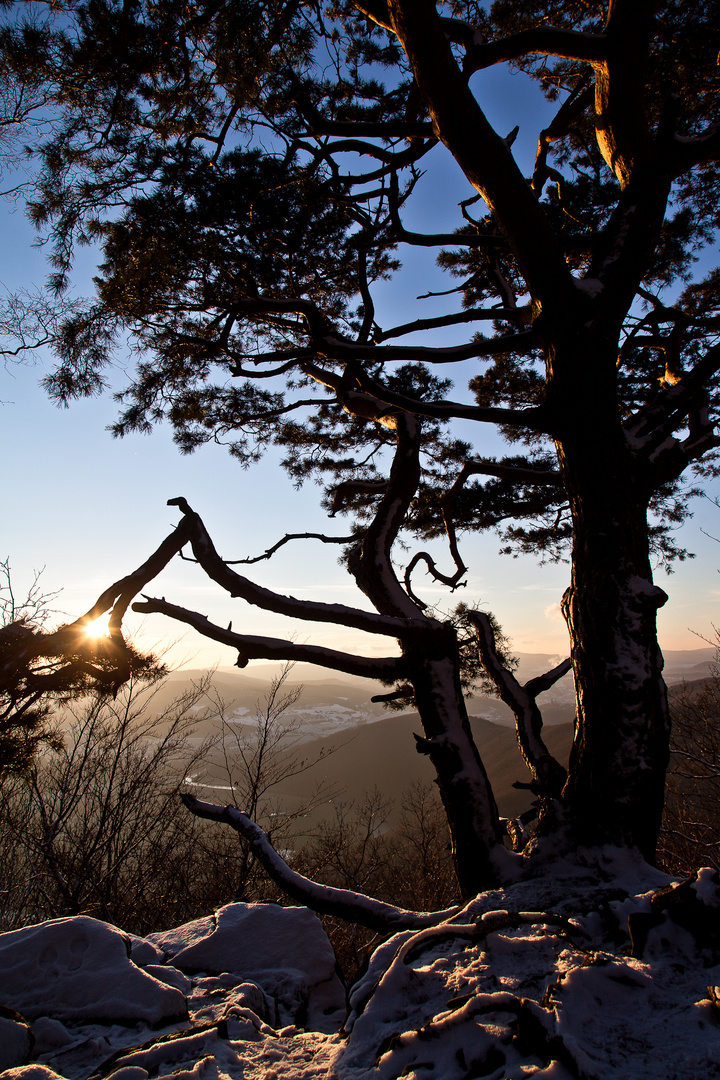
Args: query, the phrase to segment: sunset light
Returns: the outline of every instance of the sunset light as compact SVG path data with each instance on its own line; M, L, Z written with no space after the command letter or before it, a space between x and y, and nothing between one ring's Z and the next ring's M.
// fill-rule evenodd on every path
M109 633L108 629L109 613L106 612L91 622L87 624L83 631L85 636L93 640L97 640L103 637L107 637Z

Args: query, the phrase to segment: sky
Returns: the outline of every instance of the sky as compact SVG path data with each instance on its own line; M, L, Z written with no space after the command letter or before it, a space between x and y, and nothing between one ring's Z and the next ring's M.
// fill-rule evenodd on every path
M319 506L319 489L310 486L297 492L279 466L279 454L272 450L260 464L244 472L220 446L207 446L188 457L179 455L167 428L115 440L106 429L118 410L110 396L78 402L64 410L51 403L39 383L52 362L46 352L25 363L0 365L0 452L3 465L3 502L0 557L10 559L16 593L22 595L39 569L44 590L62 590L57 599L58 619L82 615L109 584L141 565L178 520L178 511L165 503L180 494L202 515L220 553L229 559L258 554L289 531L345 532L342 518L329 523ZM568 638L558 605L570 578L568 564L540 566L536 559L499 556L495 533L463 539L462 555L469 568L466 587L447 599L450 607L459 599L493 610L517 651L566 654ZM661 643L667 649L695 649L713 637L720 599L720 533L720 509L701 499L694 518L677 533L678 543L696 553L696 559L678 565L670 577L660 570L655 578L671 597L659 616ZM370 655L387 652L387 643L336 627L291 622L228 599L192 565L176 560L147 591L204 613L223 626L232 618L234 629L355 650ZM260 584L302 598L368 605L337 561L337 549L309 541L288 545L271 560L249 570ZM0 248L0 281L10 291L43 283L48 268L20 205L0 205L4 241ZM402 250L409 269L375 293L379 323L388 326L431 311L441 301L415 299L432 285L432 254L421 249ZM235 654L155 615L144 620L132 615L128 625L142 645L169 649L169 662L196 666L233 664ZM442 214L468 192L446 155L436 151L405 227L439 232L453 222ZM479 73L482 104L499 132L505 134L519 121L517 86L498 70ZM513 150L517 158L530 162L540 128L549 116L545 102L536 102L520 113L520 132ZM80 296L91 290L93 251L81 251L74 286ZM413 580L424 600L435 603L442 595L421 572ZM502 453L502 444L490 434L483 453ZM451 568L445 547L437 547L441 568ZM112 379L118 387L123 381L122 357ZM458 342L445 332L443 344ZM720 495L720 484L708 493Z

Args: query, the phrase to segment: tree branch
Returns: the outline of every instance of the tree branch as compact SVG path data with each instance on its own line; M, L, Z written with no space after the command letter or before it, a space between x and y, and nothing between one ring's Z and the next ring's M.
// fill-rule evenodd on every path
M525 409L507 409L500 407L474 406L452 401L429 402L396 392L371 380L364 370L358 374L358 383L365 393L380 403L384 403L387 411L395 409L419 416L424 416L437 419L470 419L475 421L522 427L541 432L547 433L549 420L547 412L542 406L536 406ZM353 411L347 403L348 411Z
M181 794L184 805L196 816L229 825L248 843L257 859L272 879L287 895L320 914L332 915L379 932L387 933L405 929L419 929L440 924L461 910L459 906L432 913L413 912L393 906L352 891L321 885L292 870L276 852L265 833L246 815L232 806L223 807L201 802L190 794Z
M232 622L226 630L210 622L206 616L169 602L162 598L144 597L143 601L133 604L133 611L162 614L191 626L205 637L238 650L237 667L244 668L250 659L263 659L305 662L350 674L372 679L389 681L406 676L405 666L401 657L377 658L358 656L323 647L297 643L292 641L242 634L232 631Z
M453 155L469 181L482 196L508 240L532 295L541 302L544 314L565 324L578 302L571 274L561 246L542 207L538 202L504 140L494 131L468 87L466 76L460 72L432 0L391 0L388 6L396 33L413 69L415 79L428 107L436 134Z
M567 778L567 772L549 752L541 737L542 716L536 702L536 696L566 674L570 667L570 661L566 661L548 673L522 686L499 659L495 645L495 640L490 620L484 612L468 611L467 617L475 632L481 661L487 673L494 683L502 700L511 708L516 718L517 739L523 757L532 775L532 790L541 797L555 799L559 798Z
M531 320L531 312L529 306L520 308L470 309L448 315L425 319L417 319L410 323L402 324L385 331L377 330L374 335L374 341L380 343L389 339L425 330L455 325L467 322L505 320L529 324Z
M669 165L672 178L676 179L693 168L708 162L720 160L720 124L711 126L703 135L692 137L682 137L676 135L670 149Z
M626 421L624 426L627 440L633 450L649 461L657 461L661 448L677 428L683 425L693 406L704 400L708 383L720 369L720 344L710 348L694 367L670 386L665 386L652 402L638 411ZM705 432L715 427L708 421Z
M462 71L468 76L474 72L507 61L534 54L540 54L593 63L601 62L606 58L608 49L607 40L605 34L592 34L554 27L544 26L527 29L499 40L483 43L475 41L467 47Z
M183 497L168 500L168 505L178 506L185 517L194 556L208 576L233 597L238 597L262 609L300 619L338 624L369 632L395 637L413 632L412 621L364 611L344 605L301 600L280 594L260 586L232 570L217 552L200 516L192 510ZM423 624L419 623L416 629L421 629Z
M74 674L85 674L99 681L119 686L130 677L130 652L122 634L122 620L133 598L150 581L157 576L190 539L190 523L183 521L143 564L130 574L120 579L103 592L90 610L83 616L51 633L31 633L20 647L12 649L8 660L0 666L0 687L12 692L12 687L17 685L18 677L31 678L37 688L45 687L49 692L58 689L58 684ZM112 672L97 667L91 661L78 659L78 653L84 643L84 632L87 626L110 609L109 640L99 642L96 649L98 657L113 662ZM65 657L68 662L60 668L46 674L33 674L28 667L35 660L42 656Z
M318 533L299 533L297 534L287 534L263 553L258 556L235 560L226 560L227 565L252 564L271 558L273 554L286 544L294 540L315 539L327 544L348 544L357 540L357 534L341 537L333 537Z
M373 519L362 540L349 554L348 567L359 587L369 598L378 611L396 618L414 619L419 616L418 606L401 586L395 574L391 558L391 548L403 523L411 501L415 497L420 479L421 422L412 415L401 413L396 420L396 445L387 485Z

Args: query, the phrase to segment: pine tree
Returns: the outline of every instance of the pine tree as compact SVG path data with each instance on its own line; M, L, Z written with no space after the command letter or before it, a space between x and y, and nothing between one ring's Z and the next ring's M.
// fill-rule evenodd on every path
M432 759L450 823L460 886L467 895L504 876L502 823L467 721L461 677L468 649L517 715L519 744L533 776L542 833L564 822L572 842L630 844L652 861L662 812L670 728L655 614L668 598L653 581L651 560L684 556L673 544L671 527L687 515L692 485L715 473L720 275L709 258L718 224L720 4L641 0L514 2L231 0L187 3L67 2L27 25L11 10L2 39L5 73L42 83L54 107L52 131L34 147L37 169L31 216L54 237L54 287L66 286L76 242L95 241L103 248L94 303L65 322L49 390L61 400L99 391L115 347L129 339L141 356L115 428L117 435L168 419L182 452L221 437L244 466L272 445L284 447L291 476L323 481L328 511L351 518L344 562L377 611L296 601L264 591L221 561L199 516L178 498L183 520L164 550L168 557L188 542L205 571L234 595L271 610L376 632L400 641L400 655L379 660L232 633L164 600L146 600L139 609L162 612L238 648L241 663L253 656L308 660L386 681L390 697L414 701L425 729L417 748ZM465 609L449 620L424 607L411 582L418 562L452 589L462 580L461 531L499 530L503 546L552 558L569 548L573 579L563 600L577 693L576 733L568 772L546 752L536 699L568 666L521 687L488 614ZM533 174L525 176L513 157L513 135L493 130L472 75L496 64L527 75L527 94L544 94L557 111L539 137ZM390 327L378 325L372 297L418 247L430 247L449 277L446 313ZM418 233L404 227L431 151L452 156L468 182L454 232ZM426 552L414 554L401 581L390 553L401 530L422 539L447 535L455 568L443 573ZM483 453L483 434L499 428L510 448L501 460ZM478 435L471 446L452 431L455 419L473 422ZM465 344L437 346L438 332L464 330Z

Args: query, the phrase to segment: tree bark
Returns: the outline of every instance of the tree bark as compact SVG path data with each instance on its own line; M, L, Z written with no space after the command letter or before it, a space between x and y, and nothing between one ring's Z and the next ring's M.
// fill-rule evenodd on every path
M459 663L456 634L451 627L438 625L436 630L429 630L423 639L403 648L409 679L414 688L416 706L423 726L424 738L416 736L418 752L428 755L436 771L436 781L447 816L452 842L453 859L462 896L467 898L507 880L510 858L502 843L502 830L497 806L488 777L473 738L459 677Z
M669 719L666 690L662 676L663 658L657 640L656 611L668 598L653 582L649 554L647 510L649 496L644 463L636 458L624 438L615 391L615 350L585 342L568 357L556 352L549 365L559 427L556 439L560 466L573 514L572 582L562 602L570 633L577 705L576 726L568 779L563 795L576 841L584 843L609 843L636 846L647 860L653 861L663 806L665 772L669 757Z

